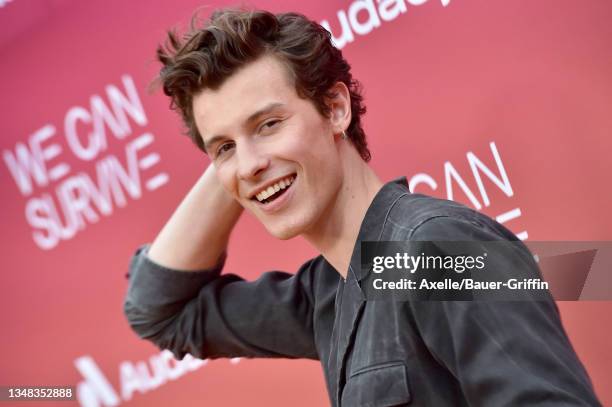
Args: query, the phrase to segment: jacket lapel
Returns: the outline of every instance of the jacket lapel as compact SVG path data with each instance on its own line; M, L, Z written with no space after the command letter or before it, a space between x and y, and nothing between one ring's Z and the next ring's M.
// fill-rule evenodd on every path
M335 363L336 406L340 406L340 401L346 378L347 357L354 343L354 339L365 304L365 297L359 283L364 277L361 267L361 241L378 241L381 237L389 210L401 196L409 193L406 178L402 177L385 184L375 197L370 205L362 222L352 255L346 281L343 286L339 288L336 299L336 318L332 335L332 341L337 347L334 353Z
M337 391L336 397L337 401L336 405L340 405L340 399L346 378L346 361L347 355L354 341L354 337L365 303L365 299L356 279L353 274L349 273L341 295L341 301L336 330L337 334L336 387Z

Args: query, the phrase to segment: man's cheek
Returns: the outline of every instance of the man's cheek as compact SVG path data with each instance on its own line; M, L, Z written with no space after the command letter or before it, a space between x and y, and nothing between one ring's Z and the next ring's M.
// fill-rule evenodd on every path
M236 200L240 201L240 195L241 195L239 186L235 177L231 176L227 171L225 171L221 168L217 167L217 176L218 180L226 192Z

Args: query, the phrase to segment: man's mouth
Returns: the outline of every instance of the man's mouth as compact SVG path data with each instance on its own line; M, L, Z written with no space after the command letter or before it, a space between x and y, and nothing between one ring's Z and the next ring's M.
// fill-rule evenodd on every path
M285 178L284 178L260 192L254 197L257 201L264 205L272 202L284 194L289 188L295 180L297 174L293 174Z

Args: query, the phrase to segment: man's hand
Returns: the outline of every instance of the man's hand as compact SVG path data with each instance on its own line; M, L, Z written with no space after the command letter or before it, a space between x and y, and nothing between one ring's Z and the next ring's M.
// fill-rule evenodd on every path
M187 271L193 271L211 268L217 265L222 255L226 249L231 232L242 212L243 208L230 196L219 182L214 166L211 164L196 183L180 204L154 241L149 250L148 255L151 260L165 267Z

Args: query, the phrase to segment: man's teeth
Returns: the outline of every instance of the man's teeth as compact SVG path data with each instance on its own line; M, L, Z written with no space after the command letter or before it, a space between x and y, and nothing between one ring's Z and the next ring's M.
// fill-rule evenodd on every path
M257 194L256 195L257 200L261 202L268 198L274 194L279 191L287 188L291 185L295 178L295 176L290 176L280 181L269 187L265 190Z

